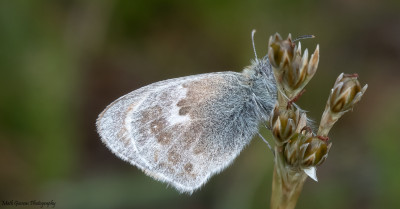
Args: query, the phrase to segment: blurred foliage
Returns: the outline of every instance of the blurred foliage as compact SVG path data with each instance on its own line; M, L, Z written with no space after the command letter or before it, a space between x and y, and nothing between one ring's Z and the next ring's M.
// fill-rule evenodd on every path
M269 208L272 173L272 154L258 137L245 149L232 166L212 179L199 191L190 196L178 192L164 184L154 181L132 166L118 159L102 145L95 131L95 119L104 107L120 96L144 85L160 80L194 74L225 70L240 71L253 57L250 35L252 29L257 29L255 42L259 56L266 53L268 36L274 33L298 35L313 34L318 38L301 41L304 48L313 50L318 42L322 48L319 70L298 103L318 122L331 87L340 72L359 73L361 83L369 83L369 89L353 113L347 115L333 128L331 136L333 144L328 160L318 171L320 182L307 181L296 208L399 208L400 170L398 163L400 142L397 138L400 114L399 82L400 54L400 7L399 0L279 1L258 0L252 1L234 1L124 0L38 1L4 0L0 2L0 130L0 200L26 200L57 201L57 208Z

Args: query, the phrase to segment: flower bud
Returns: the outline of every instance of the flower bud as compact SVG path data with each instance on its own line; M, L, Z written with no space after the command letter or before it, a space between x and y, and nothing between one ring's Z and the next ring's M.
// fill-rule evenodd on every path
M349 110L359 101L367 88L366 84L362 89L358 80L357 79L358 75L350 75L342 73L337 79L331 92L328 102L331 111L334 113L344 112Z
M290 33L286 40L282 40L281 36L277 33L275 35L270 37L269 42L269 46L268 55L271 65L276 68L281 68L284 64L289 62L293 57L295 44L292 42Z
M302 157L301 163L301 167L308 167L315 166L319 165L324 162L328 155L328 152L331 146L331 144L328 145L326 142L314 136L315 137L310 137L305 140L300 147L301 159Z
M269 49L268 54L270 62L273 67L275 78L276 76L277 84L282 90L289 99L293 99L304 87L311 79L315 73L318 65L319 59L319 45L309 60L308 57L308 52L307 48L302 56L301 51L301 45L300 41L297 46L291 39L290 35L286 40L282 40L279 34L276 34L273 38L271 35L269 42Z
M284 149L284 157L287 163L290 165L295 167L296 166L299 164L300 152L300 148L299 150L300 144L300 143L302 140L301 138L305 136L297 133L293 135L285 146Z
M302 118L299 110L295 110L294 107L292 107L288 109L284 108L280 108L276 106L273 111L273 114L270 120L270 124L272 129L272 133L277 141L277 144L281 145L285 143L295 134L298 127L300 121L304 121L304 123L306 119L304 119L305 115Z
M299 167L299 166L302 161L304 157L304 153L307 145L304 145L304 143L307 139L312 137L314 135L310 127L304 126L301 131L297 131L290 139L285 145L283 152L284 153L284 157L287 163L293 167Z

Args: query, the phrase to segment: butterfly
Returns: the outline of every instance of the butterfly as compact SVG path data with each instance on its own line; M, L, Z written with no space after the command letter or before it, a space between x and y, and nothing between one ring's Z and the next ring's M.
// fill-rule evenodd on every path
M276 84L268 57L254 60L250 66L245 68L241 73L228 71L195 75L157 82L143 87L126 94L110 104L99 116L96 123L97 129L103 143L117 156L142 170L148 175L157 180L168 183L181 192L191 193L206 183L211 176L221 171L231 164L243 149L259 131L259 126L268 120L276 100Z

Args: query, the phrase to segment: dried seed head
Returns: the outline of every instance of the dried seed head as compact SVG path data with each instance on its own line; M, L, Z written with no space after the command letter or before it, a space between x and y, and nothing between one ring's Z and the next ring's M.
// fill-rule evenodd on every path
M297 133L293 135L285 146L284 149L284 157L287 163L292 166L296 168L299 163L300 153L300 148L299 150L300 144L301 140L302 141L301 137L305 137L302 135Z
M277 81L277 85L279 85L288 98L291 99L299 93L314 75L316 71L318 65L319 59L319 46L318 46L309 61L308 56L308 52L307 48L302 56L300 41L297 45L293 43L289 35L288 39L282 40L279 34L274 35L276 36L271 36L269 42L269 48L268 55Z
M297 131L284 146L284 157L287 163L293 167L299 167L301 162L302 162L304 153L308 145L308 143L304 146L304 141L309 138L313 136L312 130L308 127L306 126L301 129L302 130L297 130Z
M298 89L304 82L307 76L307 68L308 60L307 62L308 56L308 52L307 48L304 52L304 54L302 58L301 56L301 52L296 52L296 53L291 63L292 64L284 67L286 67L283 71L283 82L285 89L293 91L294 90Z
M356 74L350 75L342 73L337 79L331 92L328 102L330 109L333 113L345 112L353 108L354 105L359 101L367 88L367 84L362 88L357 78L358 76Z
M304 120L299 120L301 119L299 110L295 110L294 106L288 109L279 108L277 105L272 112L272 116L270 120L270 124L272 129L272 133L274 136L277 142L277 144L281 145L285 143L290 140L291 137L295 134L297 129L298 129L299 122Z
M295 45L292 41L290 35L289 35L288 39L284 40L283 41L281 37L277 32L275 35L270 37L269 42L269 47L268 54L271 65L276 68L279 68L293 58Z
M314 136L315 137L310 137L305 140L300 147L301 156L302 160L301 161L301 165L299 165L303 168L320 165L327 158L328 152L331 146L331 144L328 145L326 142Z

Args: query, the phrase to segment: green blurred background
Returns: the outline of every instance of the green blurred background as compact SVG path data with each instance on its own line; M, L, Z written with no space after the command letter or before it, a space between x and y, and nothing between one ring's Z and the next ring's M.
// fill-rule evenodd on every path
M271 153L263 142L257 138L241 153L232 166L213 178L200 190L191 195L181 194L165 184L154 181L136 168L118 159L102 144L95 130L95 121L98 115L107 105L120 96L147 84L165 79L195 74L227 70L239 71L254 58L250 36L252 29L257 29L255 42L259 56L266 54L268 37L277 31L285 37L290 33L294 36L313 34L318 38L301 41L304 48L314 49L319 42L321 51L319 70L298 103L318 121L323 111L328 94L340 72L359 73L361 84L369 83L369 87L364 97L354 111L344 116L333 129L330 135L333 145L328 160L318 169L319 183L308 180L296 208L343 208L400 208L399 131L400 119L400 1L363 0L291 1L239 1L118 0L56 0L0 0L0 201L9 200L28 201L33 200L56 201L56 208L193 208L197 209L210 208L269 208L273 165Z

